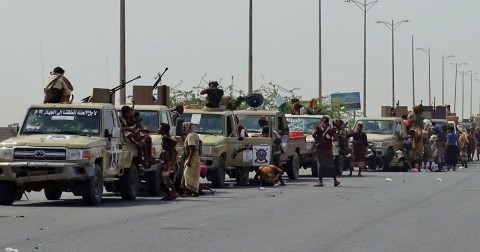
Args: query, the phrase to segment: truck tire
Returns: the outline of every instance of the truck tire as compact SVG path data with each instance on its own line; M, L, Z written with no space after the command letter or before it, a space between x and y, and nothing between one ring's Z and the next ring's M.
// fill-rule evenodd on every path
M123 174L120 178L120 193L123 200L127 200L132 201L136 199L138 193L139 185L139 178L137 166L133 163L132 163L130 167L131 168L125 169Z
M6 181L0 181L0 205L12 205L15 200L17 196L17 187L15 183Z
M17 189L16 197L15 199L16 201L20 201L22 199L23 195L25 192L23 189Z
M95 167L94 176L91 178L82 182L82 198L85 205L92 206L98 205L101 203L103 195L104 183L103 175L103 171L100 165L96 164Z
M315 160L315 162L312 162L310 166L311 167L312 177L318 178L318 164Z
M62 191L57 188L53 187L45 187L44 189L44 193L47 200L59 200L61 198L62 192Z
M217 188L223 188L225 185L225 161L223 157L221 157L219 166L217 169L213 171L211 178L212 178L212 187Z
M161 194L161 186L160 171L156 170L157 171L149 172L146 174L145 174L148 191L150 196L160 196Z
M299 159L298 153L295 152L294 154L287 163L286 168L286 172L290 180L294 180L298 179L299 173L300 164Z
M236 181L237 185L241 186L245 186L249 184L249 171L248 167L238 167L235 169L236 177Z

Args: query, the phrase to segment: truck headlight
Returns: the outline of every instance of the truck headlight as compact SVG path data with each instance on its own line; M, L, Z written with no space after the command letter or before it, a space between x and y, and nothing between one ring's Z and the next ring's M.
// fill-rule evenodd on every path
M5 160L13 160L13 149L11 148L0 148L0 159Z
M88 149L67 149L66 156L66 160L86 160L90 159L93 155L92 156L92 151Z

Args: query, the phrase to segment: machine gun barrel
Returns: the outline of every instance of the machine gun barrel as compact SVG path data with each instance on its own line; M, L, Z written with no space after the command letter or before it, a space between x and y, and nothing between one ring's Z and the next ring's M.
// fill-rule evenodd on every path
M158 86L161 81L162 78L165 73L168 69L168 67L162 72L164 73L158 73L157 75L157 79L155 83L154 83L152 87L154 90L157 89Z
M110 88L110 93L112 94L124 88L125 88L126 84L130 83L131 82L141 78L140 74L139 76L135 77L135 78L123 83L122 84L111 89Z

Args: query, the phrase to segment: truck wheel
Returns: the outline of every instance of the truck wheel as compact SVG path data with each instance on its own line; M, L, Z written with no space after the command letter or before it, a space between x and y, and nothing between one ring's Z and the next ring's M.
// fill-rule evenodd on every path
M236 181L237 185L241 186L245 186L249 184L249 171L248 167L238 167L235 169L236 177Z
M298 179L299 173L299 157L297 153L295 152L293 156L291 158L287 163L286 171L288 176L290 180L294 180Z
M83 181L82 188L82 198L84 202L85 205L94 206L100 204L102 200L103 194L104 181L103 176L103 171L100 165L95 165L95 169L93 177L87 180Z
M18 201L20 201L22 199L23 195L25 192L24 190L20 189L17 190L17 191L15 200Z
M150 196L160 196L161 192L161 186L160 173L157 169L156 171L150 172L149 172L145 175L146 177L146 182L148 190Z
M62 191L57 188L53 187L45 187L44 190L45 198L46 196L47 200L59 200L61 198L62 192Z
M312 177L318 178L318 164L316 161L311 163L311 167Z
M0 205L12 205L16 198L17 194L17 187L15 183L11 182L4 181L0 181Z
M220 157L220 162L219 167L215 170L213 172L212 177L211 175L212 181L212 187L217 188L223 188L225 184L225 161L223 157L221 159Z
M124 172L120 179L120 190L121 196L123 200L135 200L137 196L139 187L139 178L137 166L133 163L132 163L130 167L130 168L124 170Z

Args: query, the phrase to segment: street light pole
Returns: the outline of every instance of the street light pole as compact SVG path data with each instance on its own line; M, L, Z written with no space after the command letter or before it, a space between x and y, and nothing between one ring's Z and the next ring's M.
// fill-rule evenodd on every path
M464 65L466 65L466 63L460 63L456 62L455 64L451 63L451 64L455 69L455 77L454 94L454 113L456 113L457 96L457 87L458 71L458 67Z
M252 29L253 17L253 0L249 0L249 48L248 69L248 95L252 94L253 92L253 80L252 76L253 68L253 33Z
M323 94L322 91L322 47L322 0L319 0L319 100L320 106L322 103Z
M462 122L464 118L464 94L465 96L464 89L464 78L466 73L464 72L466 71L463 71L461 72L462 76Z
M377 21L377 23L384 24L392 33L392 108L396 107L395 106L395 78L394 71L395 73L394 62L394 32L402 23L406 23L410 21L408 20L403 20L395 23L392 19L392 21L393 22L389 23L382 21Z
M372 1L368 3L367 4L367 0L364 0L362 4L361 2L354 0L345 0L345 2L347 2L354 3L364 14L364 52L363 73L363 116L366 117L366 109L367 91L366 87L367 79L366 75L367 63L367 58L366 60L367 52L366 44L367 42L367 21L366 23L367 17L367 13L378 1L379 0Z
M445 106L444 93L445 90L444 85L444 78L445 76L444 71L444 67L446 60L448 60L450 58L455 57L452 55L446 57L445 58L443 54L442 56L442 106Z
M473 76L476 75L476 72L469 70L471 71L467 71L467 74L469 74L471 78L470 93L470 116L471 116L475 115L473 113Z
M120 0L120 84L124 84L126 80L126 59L125 38L125 0ZM127 89L123 88L120 91L120 105L125 105L126 103L126 90Z
M428 61L429 61L428 65L429 69L429 85L428 83L429 91L429 106L432 106L431 95L431 52L430 47L427 49L421 48L417 48L417 50L422 50L428 57Z

